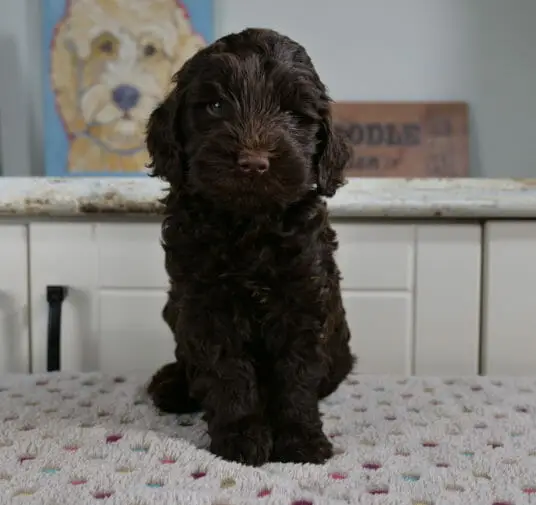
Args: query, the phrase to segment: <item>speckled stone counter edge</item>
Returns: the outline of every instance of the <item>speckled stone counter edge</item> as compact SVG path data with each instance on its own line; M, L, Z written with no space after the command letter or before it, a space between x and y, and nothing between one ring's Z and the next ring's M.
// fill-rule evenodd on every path
M351 178L335 197L327 201L332 217L453 218L536 218L536 180L491 179L394 179ZM94 216L99 219L107 215L142 216L158 216L163 212L159 200L165 193L166 185L155 179L141 177L129 178L16 178L0 178L0 217L71 217Z

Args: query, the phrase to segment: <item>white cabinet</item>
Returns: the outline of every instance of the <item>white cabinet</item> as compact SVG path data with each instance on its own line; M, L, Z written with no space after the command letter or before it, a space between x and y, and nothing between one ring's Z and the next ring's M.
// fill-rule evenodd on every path
M28 295L28 266L27 243L27 226L20 224L0 224L0 373L25 373L30 371L29 363Z
M349 221L335 224L341 244L338 259L343 277L343 297L352 333L352 347L359 359L359 372L366 373L437 375L470 375L478 372L480 319L480 265L481 237L480 226L475 224L370 224Z
M159 226L155 223L31 223L30 228L30 273L32 282L31 301L32 345L33 370L46 371L48 308L45 289L49 285L65 285L70 290L63 304L61 340L61 370L80 371L99 370L110 373L121 373L138 370L150 373L173 358L173 339L160 314L165 301L167 286L162 253L159 242Z
M482 354L483 358L483 372L488 375L535 375L536 371L536 221L498 221L486 223L484 231L485 241L484 276L484 314Z
M476 373L478 368L480 289L480 227L475 224L452 224L370 223L351 220L334 221L339 237L340 248L337 257L343 277L343 297L352 333L352 347L359 358L359 369L362 373L417 374L451 375ZM40 372L46 370L46 338L48 310L45 288L49 285L66 285L70 290L63 307L62 330L62 370L98 370L114 373L142 370L150 373L173 358L173 337L160 316L166 298L167 278L164 269L164 254L160 244L160 224L156 222L143 223L113 222L88 223L76 222L70 223L30 223L31 316L33 369Z

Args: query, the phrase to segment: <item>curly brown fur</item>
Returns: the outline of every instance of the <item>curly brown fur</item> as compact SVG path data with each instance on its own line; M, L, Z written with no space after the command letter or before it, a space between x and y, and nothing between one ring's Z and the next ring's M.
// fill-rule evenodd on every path
M352 368L355 360L349 349L350 335L340 293L340 275L333 255L338 246L323 197L331 197L344 182L343 170L349 158L348 146L333 132L327 92L304 48L289 38L267 29L250 29L226 36L198 52L176 73L175 88L149 119L147 141L153 175L170 182L162 234L171 289L162 315L176 338L175 362L167 365L155 375L148 389L157 407L168 412L183 413L199 409L205 413L213 454L254 466L270 461L322 463L332 455L332 446L322 430L318 400L332 393Z

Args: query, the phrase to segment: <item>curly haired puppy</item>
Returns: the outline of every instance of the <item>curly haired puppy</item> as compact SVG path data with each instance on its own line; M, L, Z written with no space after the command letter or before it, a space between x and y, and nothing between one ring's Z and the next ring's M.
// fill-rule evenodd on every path
M176 338L175 362L167 365L154 375L148 389L157 408L176 414L203 410L211 440L210 451L223 458L257 466L268 461L322 463L332 455L332 446L322 430L318 400L332 393L352 368L355 360L349 349L350 335L340 293L340 274L333 257L338 244L322 197L331 197L344 182L343 170L350 157L348 147L332 128L329 97L305 49L290 38L268 29L248 29L222 38L196 53L174 76L175 88L149 118L147 137L152 173L170 183L162 234L171 289L162 315Z

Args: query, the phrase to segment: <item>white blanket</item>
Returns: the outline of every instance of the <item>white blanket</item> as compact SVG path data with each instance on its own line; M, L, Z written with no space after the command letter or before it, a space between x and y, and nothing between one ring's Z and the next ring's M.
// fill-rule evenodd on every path
M159 416L148 403L139 377L106 377L96 374L63 374L0 377L0 503L62 505L156 505L160 504L205 505L333 505L348 504L463 505L536 504L536 379L504 379L470 378L438 379L378 377L354 375L321 405L325 431L336 446L336 455L325 465L268 464L257 469L219 460L207 451L206 425L196 416Z

